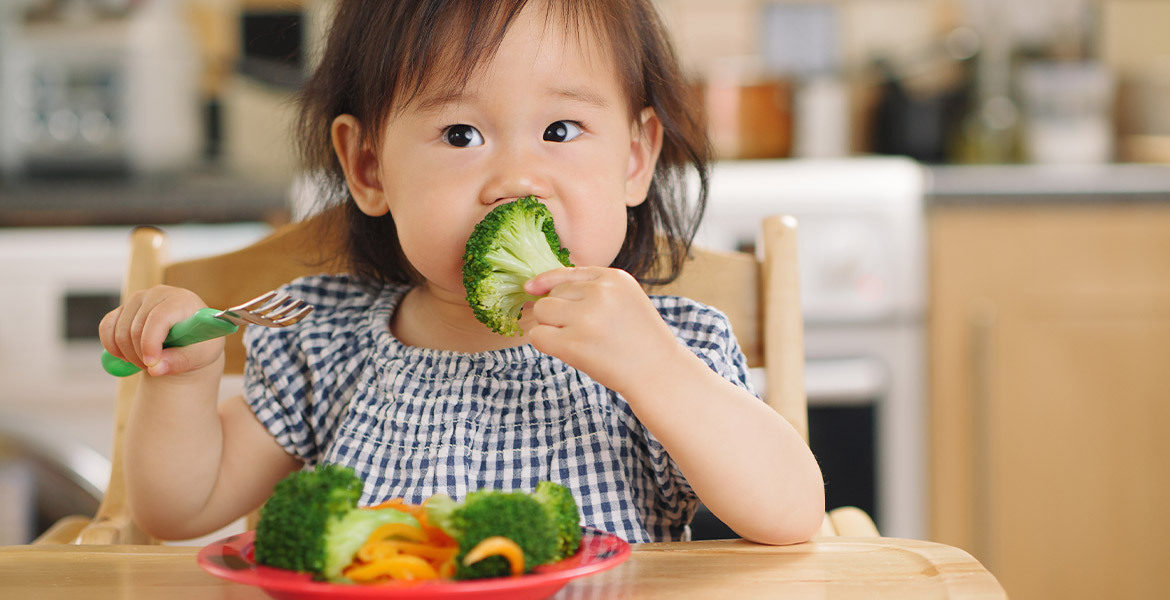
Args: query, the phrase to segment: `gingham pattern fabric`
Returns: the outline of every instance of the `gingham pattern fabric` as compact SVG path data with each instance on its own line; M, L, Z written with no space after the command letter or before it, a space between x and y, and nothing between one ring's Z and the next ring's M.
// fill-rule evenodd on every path
M308 464L335 463L352 466L365 483L361 503L369 505L400 496L416 503L439 491L458 499L480 488L531 490L542 479L569 486L580 505L584 523L614 533L632 542L684 540L698 502L694 492L659 442L641 425L624 399L558 359L541 353L530 345L473 354L406 346L393 337L387 324L406 288L397 286L372 287L345 275L317 275L296 280L283 289L315 306L314 312L298 325L285 328L248 327L245 338L248 354L245 382L246 397L257 416L286 451ZM724 377L751 391L746 363L725 317L715 309L679 297L655 296L651 299L680 340Z

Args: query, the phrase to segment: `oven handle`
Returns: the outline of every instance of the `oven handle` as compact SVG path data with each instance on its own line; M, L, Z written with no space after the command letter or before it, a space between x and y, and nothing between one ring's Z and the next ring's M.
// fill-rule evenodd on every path
M970 383L973 448L970 467L972 471L974 492L972 515L975 549L981 561L990 568L995 564L993 530L995 481L992 453L993 449L994 405L992 382L995 356L994 335L998 316L994 303L985 299L979 299L972 303L969 315L970 339Z
M889 394L889 368L880 359L864 357L821 358L807 357L805 361L805 395L808 400L808 406L858 406L875 405ZM763 367L756 367L751 369L751 384L764 399L768 393Z
M807 357L804 372L805 392L809 406L858 406L875 404L889 393L890 383L889 369L882 361L869 357L851 357L823 358ZM763 368L752 368L751 373L753 386L760 397L766 397L766 382Z
M878 359L870 357L815 358L811 357L806 359L805 372L806 395L810 406L852 406L876 404L879 400L889 394L890 380L888 367Z

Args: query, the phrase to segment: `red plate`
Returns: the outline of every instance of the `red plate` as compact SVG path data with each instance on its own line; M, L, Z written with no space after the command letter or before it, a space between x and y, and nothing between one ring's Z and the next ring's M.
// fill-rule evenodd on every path
M439 581L415 583L373 585L341 584L314 581L309 574L256 565L253 555L255 532L250 531L206 545L198 554L198 562L203 569L214 575L233 582L260 587L274 598L294 600L392 599L396 600L446 598L475 599L537 599L550 597L573 579L593 574L616 566L628 558L631 550L627 542L609 533L586 527L583 531L581 546L576 554L559 562L535 568L533 572L522 576L461 581Z

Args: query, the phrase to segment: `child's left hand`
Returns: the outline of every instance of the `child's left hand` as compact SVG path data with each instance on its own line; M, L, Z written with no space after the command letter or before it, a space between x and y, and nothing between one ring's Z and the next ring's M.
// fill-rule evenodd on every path
M627 395L651 373L656 373L674 360L678 352L690 352L679 343L638 282L628 273L619 269L602 267L574 267L549 271L531 279L524 285L527 292L541 297L530 309L535 321L525 328L530 341L538 350L563 360L612 390Z

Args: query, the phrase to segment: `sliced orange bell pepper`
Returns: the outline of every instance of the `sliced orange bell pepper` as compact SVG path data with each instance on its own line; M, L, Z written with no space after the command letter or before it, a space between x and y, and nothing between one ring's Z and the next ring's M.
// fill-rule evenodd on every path
M522 549L513 541L503 536L492 536L482 540L465 555L462 562L465 566L470 565L491 556L502 556L508 561L512 576L518 576L524 572L524 558Z
M409 503L407 503L403 497L395 497L376 505L363 507L370 510L376 510L388 508L392 508L409 514L416 515L422 510L422 506Z

